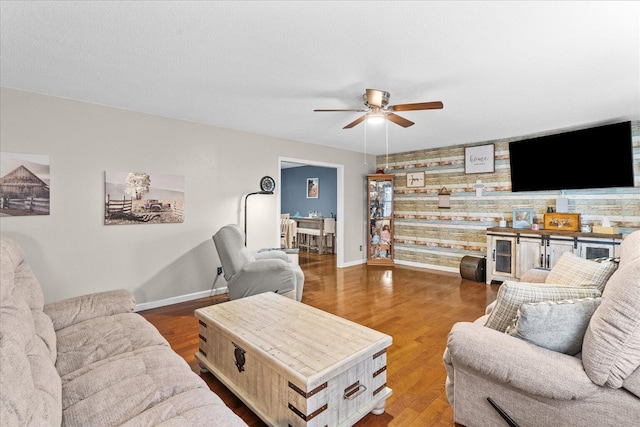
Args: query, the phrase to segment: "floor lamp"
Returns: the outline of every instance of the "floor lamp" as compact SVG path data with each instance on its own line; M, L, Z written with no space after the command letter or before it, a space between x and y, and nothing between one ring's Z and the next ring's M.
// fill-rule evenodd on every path
M274 194L273 191L257 191L259 192L254 192L250 193L245 196L244 207L244 223L245 243L245 247L247 243L247 200L250 196L258 194L266 195L270 195Z

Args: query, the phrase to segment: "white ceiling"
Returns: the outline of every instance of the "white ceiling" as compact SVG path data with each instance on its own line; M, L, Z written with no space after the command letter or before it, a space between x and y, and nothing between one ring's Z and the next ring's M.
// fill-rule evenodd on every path
M366 87L391 92L390 104L442 101L445 109L399 113L416 124L408 129L389 123L389 151L394 153L435 147L471 143L621 120L640 119L640 2L592 1L549 2L414 1L211 1L1 1L1 86L9 87L277 137L359 151L364 147L365 123L344 131L343 126L360 116L354 112L319 113L313 109L360 109ZM385 153L384 127L367 126L367 153Z

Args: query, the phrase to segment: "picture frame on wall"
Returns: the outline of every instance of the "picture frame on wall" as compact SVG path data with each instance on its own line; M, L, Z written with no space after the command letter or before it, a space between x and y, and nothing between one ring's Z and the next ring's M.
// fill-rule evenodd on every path
M319 195L319 178L307 178L307 184L306 189L307 193L306 197L309 199L317 199Z
M184 175L174 175L160 174L136 171L104 171L104 192L105 196L104 209L104 225L132 225L151 224L184 223L185 179Z
M466 174L493 173L495 170L495 144L485 144L487 145L465 147L464 164Z
M425 175L424 170L420 172L408 172L406 176L406 184L407 188L417 188L425 186Z
M0 157L0 215L8 217L50 215L50 166L49 155L5 152L1 152Z
M531 228L535 214L534 210L526 209L513 209L513 228L523 229L527 229Z
M450 198L451 192L445 187L443 187L439 190L438 195L438 208L443 208L448 209L451 207L450 204Z

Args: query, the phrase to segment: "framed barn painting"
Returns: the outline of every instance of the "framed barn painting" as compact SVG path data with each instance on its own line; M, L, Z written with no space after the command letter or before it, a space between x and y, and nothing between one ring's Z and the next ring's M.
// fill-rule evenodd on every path
M0 155L0 213L4 216L19 216L50 215L50 167L48 155L27 154L3 152Z

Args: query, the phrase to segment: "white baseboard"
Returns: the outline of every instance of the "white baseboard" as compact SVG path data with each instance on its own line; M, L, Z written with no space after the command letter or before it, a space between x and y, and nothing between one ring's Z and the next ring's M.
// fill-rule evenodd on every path
M435 265L419 263L407 261L398 260L394 260L394 264L401 265L426 269L436 270L450 272L455 273L459 273L459 269L452 267L447 267ZM364 264L368 261L364 260L357 260L352 262L346 263L340 267L349 267Z
M161 300L153 301L144 303L136 304L134 312L142 311L154 308L161 307L178 303L207 297L227 293L227 288L225 287L223 288L217 288L212 291L210 290L197 292L195 293L177 296Z
M339 268L344 268L359 265L366 263L366 260L362 259L364 260L358 260L346 263L342 264L344 265L339 266Z
M435 265L419 263L399 260L394 260L395 264L408 266L426 269L436 270L450 272L455 273L459 273L459 269L452 267L447 267Z

